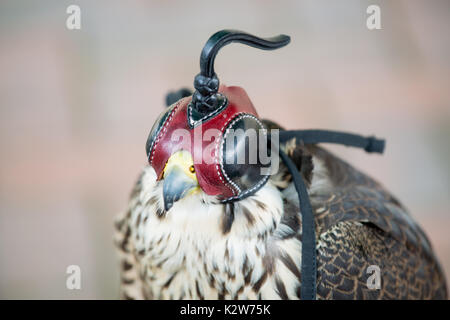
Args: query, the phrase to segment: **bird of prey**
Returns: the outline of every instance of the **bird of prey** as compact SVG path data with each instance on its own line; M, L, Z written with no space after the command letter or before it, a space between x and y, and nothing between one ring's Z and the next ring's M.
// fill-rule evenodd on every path
M194 148L173 147L173 140L166 137L180 127L193 131L197 128L217 125L221 130L216 148L212 152L213 160L232 152L222 143L232 123L244 127L259 126L267 130L283 128L271 121L259 119L242 88L220 86L212 66L219 47L232 42L239 42L268 50L287 45L286 35L263 40L242 32L226 30L214 34L205 46L201 58L201 72L193 83L197 91L192 95L186 90L167 98L170 105L156 122L147 142L148 165L142 171L132 191L127 211L116 220L116 241L121 257L121 297L127 299L301 299L302 265L311 261L302 261L303 242L301 206L293 180L293 175L281 160L277 172L263 177L255 175L255 166L236 166L218 162L211 165L196 164ZM281 143L279 147L291 160L305 183L313 215L315 238L315 299L447 299L447 292L444 274L425 234L400 202L377 182L320 146L293 137Z

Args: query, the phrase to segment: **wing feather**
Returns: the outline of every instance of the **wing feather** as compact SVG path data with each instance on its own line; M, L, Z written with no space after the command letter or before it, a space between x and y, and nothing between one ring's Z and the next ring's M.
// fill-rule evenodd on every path
M315 212L317 244L317 265L318 269L317 288L318 299L446 299L447 295L444 275L428 239L422 230L399 202L377 182L325 150L316 146L306 146L290 143L291 148L302 149L300 153L288 149L288 155L301 154L305 156L312 155L315 162L320 162L323 166L329 182L321 188L310 188L311 203ZM381 289L369 289L367 282L372 273L368 266L379 266L381 275ZM308 175L302 170L299 158L290 157L296 161L303 176ZM285 206L285 211L299 209L295 206ZM313 172L317 174L317 168Z

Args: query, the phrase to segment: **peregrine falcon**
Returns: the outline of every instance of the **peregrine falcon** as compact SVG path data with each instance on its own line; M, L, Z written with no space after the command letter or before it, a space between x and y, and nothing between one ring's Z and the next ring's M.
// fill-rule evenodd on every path
M194 83L196 90L192 96L187 90L168 99L170 106L164 111L151 130L146 148L149 163L142 171L132 191L127 210L116 222L117 235L115 240L121 256L121 297L127 299L301 299L302 265L312 263L301 259L304 240L302 209L291 170L280 160L277 172L268 175L258 175L262 165L242 165L226 164L223 159L237 152L234 148L245 149L245 143L224 144L230 128L257 128L267 130L285 130L272 121L260 120L244 90L237 87L220 86L213 68L214 57L220 47L234 41L269 50L278 48L290 42L286 36L263 39L233 30L223 30L213 35L205 46L200 60L201 70ZM447 299L447 292L444 274L425 234L400 202L377 182L318 145L292 137L280 143L279 148L289 157L305 184L313 217L315 241L315 299ZM218 128L218 135L211 153L211 164L197 163L196 156L198 145L187 147L174 143L170 136L180 127L190 134L197 129ZM373 267L379 271L379 286L370 286Z

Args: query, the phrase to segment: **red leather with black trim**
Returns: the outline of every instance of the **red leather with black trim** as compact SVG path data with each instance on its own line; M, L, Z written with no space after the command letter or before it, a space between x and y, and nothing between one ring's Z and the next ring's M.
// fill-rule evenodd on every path
M190 151L193 158L197 178L200 186L205 193L211 195L219 195L223 198L227 198L235 196L238 192L226 180L222 171L221 164L221 160L222 138L226 127L236 116L243 113L258 116L256 111L246 92L241 88L236 86L228 87L221 85L218 91L227 97L228 104L224 110L215 116L207 120L193 129L189 128L187 116L187 109L192 97L187 97L178 101L163 125L155 141L152 149L149 155L149 164L155 169L158 179L162 178L164 167L171 155L177 151L182 150ZM175 131L178 129L183 129L183 131Z

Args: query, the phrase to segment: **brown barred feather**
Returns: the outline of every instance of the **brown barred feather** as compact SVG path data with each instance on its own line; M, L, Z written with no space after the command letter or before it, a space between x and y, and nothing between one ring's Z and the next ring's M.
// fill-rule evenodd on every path
M375 181L320 147L303 145L301 141L292 140L281 146L294 162L310 188L311 203L315 214L317 245L317 299L447 299L447 294L444 275L425 234L399 202ZM237 270L217 264L217 260L207 261L201 248L195 248L194 252L183 252L182 263L186 263L186 255L198 256L198 274L180 274L186 270L167 272L164 268L167 258L158 260L157 256L163 252L171 234L154 239L148 245L162 251L152 251L153 260L148 260L148 250L138 246L141 225L146 224L148 216L141 216L144 207L156 208L153 213L162 221L167 218L166 212L158 206L158 199L154 194L141 203L142 175L132 191L128 212L116 224L117 233L116 243L121 253L121 296L126 299L179 298L201 299L213 297L218 299L263 298L267 295L267 288L273 284L273 297L285 299L299 298L301 282L301 262L293 250L299 253L301 240L301 219L298 202L287 195L292 186L291 175L281 163L279 172L271 178L271 183L281 191L283 196L283 210L281 219L267 222L270 227L263 233L255 235L255 241L265 244L243 255ZM247 228L257 228L261 221L258 214L270 209L264 198L253 196L242 202L223 205L219 232L223 238L230 236L236 223L244 221ZM368 266L379 266L381 273L381 289L368 289L367 282L369 277ZM236 257L227 240L222 263L230 265ZM185 276L193 278L191 286L181 287L179 293L171 289L175 282L188 281ZM316 173L326 175L326 183L318 189L313 188ZM268 129L279 128L274 122L263 121ZM264 269L258 270L254 265L258 260ZM151 287L155 281L160 283L159 287ZM145 256L147 264L141 264ZM133 220L131 212L136 212ZM156 274L163 278L157 280Z
M387 192L375 181L321 148L311 147L310 149L314 156L324 161L333 185L329 192L318 196L311 196L311 201L316 213L316 226L318 245L317 261L318 269L317 291L319 299L447 299L447 293L444 275L434 254L428 239L424 233L398 201ZM379 290L368 289L367 280L369 276L366 269L371 265L380 266L382 286Z

